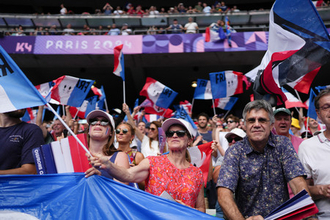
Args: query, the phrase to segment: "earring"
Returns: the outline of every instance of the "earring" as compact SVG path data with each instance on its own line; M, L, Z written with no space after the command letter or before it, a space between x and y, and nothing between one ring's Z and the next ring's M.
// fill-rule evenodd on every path
M130 140L130 145L132 142L132 140Z

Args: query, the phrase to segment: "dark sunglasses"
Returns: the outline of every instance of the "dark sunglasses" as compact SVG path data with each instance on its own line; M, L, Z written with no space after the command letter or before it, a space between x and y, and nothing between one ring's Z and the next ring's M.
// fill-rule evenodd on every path
M227 123L234 123L236 121L228 120Z
M93 126L96 125L99 121L101 126L105 126L109 125L109 121L108 121L104 119L99 120L97 119L92 119L89 121L90 122L88 123Z
M116 134L120 134L121 130L122 131L124 135L125 134L128 132L128 129L117 129L115 130Z
M227 139L228 143L232 143L232 142L234 139L236 143L237 142L243 139L241 137L237 137L233 138L232 137L228 137Z
M173 137L174 134L177 134L178 137L184 137L184 136L186 133L187 132L183 130L180 130L176 131L166 131L165 133L167 138L168 137Z
M155 128L150 128L151 131L155 131L157 129Z

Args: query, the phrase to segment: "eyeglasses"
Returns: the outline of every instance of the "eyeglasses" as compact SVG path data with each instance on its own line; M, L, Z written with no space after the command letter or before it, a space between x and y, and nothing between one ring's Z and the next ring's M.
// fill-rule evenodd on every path
M167 138L168 137L173 137L174 134L177 134L178 137L184 137L184 136L186 133L186 131L182 130L179 130L175 131L166 131L165 133Z
M256 123L257 120L260 124L265 124L269 121L271 121L264 118L254 119L256 118L250 118L246 120L248 122L246 123L252 124Z
M236 121L228 120L227 123L234 123Z
M99 120L97 119L91 119L89 122L89 124L93 126L94 126L95 124L96 126L99 121L101 126L105 126L109 125L109 121L108 121L104 119Z
M155 131L157 129L155 128L150 128L151 131Z
M319 108L324 111L328 111L330 109L330 105L326 104L327 105L323 105L322 107Z
M234 139L236 143L237 142L243 139L240 137L233 137L235 138L231 137L228 137L227 139L228 143L232 143L232 142Z
M125 134L128 132L128 129L117 129L115 130L116 134L120 134L121 130L122 131L124 135Z

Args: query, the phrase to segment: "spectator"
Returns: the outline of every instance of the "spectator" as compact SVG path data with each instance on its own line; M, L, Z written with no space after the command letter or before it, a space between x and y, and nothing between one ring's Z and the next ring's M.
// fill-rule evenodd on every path
M186 9L183 4L184 3L179 3L178 8L178 12L182 14L186 13Z
M165 15L163 14L167 14L167 13L165 9L165 8L162 7L159 13L160 14Z
M44 140L43 135L41 129L37 125L33 124L29 124L20 120L20 119L25 113L26 109L23 109L5 113L0 113L0 141L1 145L0 152L0 175L9 174L36 174L36 169L32 153L32 149L40 146L44 144Z
M128 24L126 23L124 23L121 29L121 35L128 35L132 34L132 30L128 28Z
M104 15L111 15L113 8L109 3L106 3L103 8Z
M208 130L207 124L208 126L209 117L206 113L202 112L204 113L200 113L197 118L198 126L198 133L203 137L202 140L196 145L199 145L210 142L213 140L212 137L212 132Z
M196 6L195 4L194 10L195 8L196 13L201 13L203 10L202 2L198 2Z
M236 5L234 5L230 10L231 13L236 13L241 11L238 9Z
M193 18L191 17L188 18L188 23L185 24L184 29L186 32L187 33L196 33L198 29L198 26L196 22L193 22Z
M211 7L206 4L208 3L203 3L203 13L206 14L210 14L211 12L212 7L211 9Z
M219 4L221 4L220 9L221 7L222 13L226 13L225 14L229 11L229 8L226 6L224 1L223 1Z
M136 8L136 14L141 16L141 18L144 14L145 13L144 10L143 11L141 5L138 5Z
M247 135L241 142L236 143L228 149L222 165L217 183L218 191L218 201L226 217L230 219L245 219L251 217L250 219L261 219L267 215L273 210L289 199L287 184L288 181L294 194L296 194L304 189L308 191L307 185L304 179L305 171L295 152L289 139L285 137L272 134L271 131L274 121L273 111L271 105L267 102L263 100L257 100L247 104L242 112L246 127Z
M60 12L61 15L65 15L69 13L68 12L66 8L65 9L64 4L61 4L60 7L61 7Z
M105 112L100 110L94 110L89 113L86 118L88 122L89 126L88 140L89 140L88 144L89 150L92 155L98 155L103 157L107 160L117 165L125 168L129 168L129 164L127 155L123 152L120 152L116 150L113 144L114 140L115 133L113 128L115 124L112 116ZM118 180L113 178L109 173L104 170L100 170L93 167L85 171L86 177L93 175L101 175L111 179ZM124 180L122 183L127 184Z
M156 156L160 154L159 148L158 133L158 129L161 125L158 121L154 121L150 123L150 128L147 134L143 134L139 129L137 129L129 110L129 107L124 102L123 107L123 111L125 112L128 119L128 122L132 125L135 130L137 138L142 142L141 145L141 153L145 156L143 157L152 156Z
M308 119L308 127L312 134L315 135L313 134L317 132L321 129L319 129L319 125L318 121L312 118L308 118L307 121Z
M169 147L169 154L160 156L152 156L145 159L138 165L129 169L126 169L115 165L106 158L98 156L89 158L94 166L101 166L101 169L107 171L111 175L123 181L134 182L141 182L145 180L146 186L145 191L155 195L159 196L165 191L173 197L179 203L196 209L205 213L205 206L203 196L203 176L201 170L190 163L187 159L186 155L188 146L192 143L192 128L190 124L184 120L171 118L165 121L162 127L166 134L166 141ZM129 115L129 110L125 110Z
M157 27L153 26L149 27L149 28L147 32L148 35L153 35L157 34Z
M131 15L135 15L136 13L136 12L133 5L131 4L129 9L128 9L126 14Z
M197 12L191 7L193 6L189 6L187 11L185 12L188 14L193 14Z
M130 145L133 141L135 136L135 131L134 129L129 123L125 122L121 122L117 127L115 131L116 133L116 140L118 144L118 148L117 149L121 151L126 153L129 156L130 160L131 166L138 165L144 158L143 154L139 152L138 151L136 147L132 148L132 146Z
M123 15L126 13L122 10L121 10L120 6L117 6L115 11L112 13L117 16Z
M51 133L53 140L57 141L59 138L63 138L67 137L67 133L68 133L67 129L65 127L59 119L55 119L52 125L52 129Z
M173 19L173 24L171 24L168 28L167 26L166 30L170 30L172 34L177 34L182 33L183 28L184 29L180 23L179 25L177 19Z
M329 162L330 153L329 149L330 129L330 121L329 117L330 103L330 89L327 88L321 91L320 92L315 99L315 107L317 114L318 118L326 125L326 130L315 136L309 139L303 141L299 147L299 151L298 155L307 172L307 177L306 181L312 197L316 204L319 210L317 215L317 219L321 220L330 219L330 183Z
M299 120L297 119L292 117L291 120L292 120L291 125L291 130L294 136L295 135L296 137L300 137L301 136L300 132L301 128L299 124Z
M111 36L120 35L120 31L121 33L120 29L117 28L115 23L113 23L110 30L108 31L107 35L113 35ZM109 29L109 26L108 27Z
M178 14L179 12L177 10L176 11L174 7L170 7L169 11L168 9L168 14Z
M63 34L66 35L74 35L74 29L73 29L71 24L69 24L71 23L67 24L66 28L63 30Z
M158 15L159 13L159 12L156 7L157 6L151 6L149 10L149 15Z
M52 35L57 35L58 33L58 31L56 25L52 25L49 29L49 34Z

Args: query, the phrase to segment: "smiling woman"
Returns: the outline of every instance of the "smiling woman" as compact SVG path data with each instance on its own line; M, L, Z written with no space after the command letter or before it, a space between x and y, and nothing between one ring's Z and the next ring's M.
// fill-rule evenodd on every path
M125 153L117 151L113 144L114 140L114 126L115 124L112 116L105 112L100 110L94 110L87 115L87 121L89 125L88 140L89 149L92 155L101 155L112 162L122 167L129 168L129 164L127 155ZM109 178L114 179L109 173L99 169L93 166L92 168L88 169L85 173L87 177L93 175L101 175Z
M138 182L145 181L145 191L158 196L164 193L168 193L177 202L196 209L205 212L203 184L203 175L201 170L188 162L186 158L188 146L192 143L193 129L189 123L181 119L170 118L163 123L162 128L166 134L167 143L169 148L169 154L160 156L150 156L142 160L139 165L126 169L116 165L103 156L93 157L90 158L95 167L101 166L101 168L119 180L127 182Z

